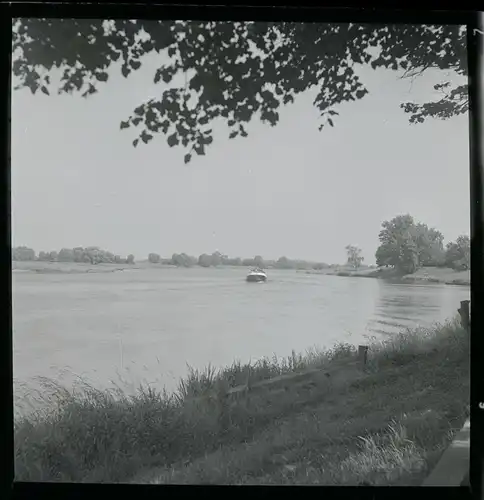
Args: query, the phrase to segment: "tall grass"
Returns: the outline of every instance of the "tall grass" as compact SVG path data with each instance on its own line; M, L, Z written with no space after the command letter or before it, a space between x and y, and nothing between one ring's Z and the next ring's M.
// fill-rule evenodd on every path
M399 476L424 469L426 464L421 450L412 440L408 439L406 429L401 423L394 420L388 426L385 433L378 433L367 436L359 436L360 448L358 452L349 454L340 464L340 481L356 483L369 480L373 476L384 475L387 482L391 482L395 476Z
M18 418L15 423L15 455L16 479L27 481L128 482L142 471L188 463L228 445L247 442L258 432L293 410L295 395L290 394L273 401L243 399L231 406L224 397L230 388L242 385L248 385L280 375L315 368L326 368L354 359L357 348L348 344L340 344L329 350L323 351L314 348L303 354L292 353L288 358L266 358L247 365L236 361L229 367L217 369L211 366L201 371L189 368L187 377L182 380L173 394L141 386L135 395L128 395L120 389L99 390L84 382L68 389L51 380L39 380L42 389L36 397L42 399L41 409ZM384 341L370 340L368 371L377 373L386 367L403 365L415 359L438 354L440 359L466 352L468 345L467 335L455 321L434 328L409 330ZM406 464L408 468L419 467L418 455L405 440L400 428L394 427L390 434L390 446L381 451L375 436L361 440L363 448L360 452L348 456L341 465L342 474L349 477L364 476L384 463Z

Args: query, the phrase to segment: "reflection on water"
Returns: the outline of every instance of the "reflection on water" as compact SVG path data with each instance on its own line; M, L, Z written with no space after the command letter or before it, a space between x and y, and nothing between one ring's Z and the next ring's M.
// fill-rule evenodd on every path
M456 315L460 300L468 299L470 295L469 287L456 289L455 287L432 284L419 285L411 284L397 284L380 281L380 293L375 306L374 318L369 321L369 329L376 333L388 335L416 325L428 326L433 322L445 321L450 315Z
M21 384L37 376L60 378L60 371L68 367L73 381L77 375L86 377L99 387L109 386L119 373L135 387L142 381L156 382L171 389L186 374L187 364L201 369L210 364L220 366L229 364L235 359L246 361L274 355L285 356L316 346L329 347L337 342L366 343L369 336L391 335L404 328L419 325L427 326L455 315L460 301L469 298L469 288L438 285L393 284L378 280L306 274L271 270L267 284L245 283L246 269L136 269L128 273L62 274L13 273L14 378Z

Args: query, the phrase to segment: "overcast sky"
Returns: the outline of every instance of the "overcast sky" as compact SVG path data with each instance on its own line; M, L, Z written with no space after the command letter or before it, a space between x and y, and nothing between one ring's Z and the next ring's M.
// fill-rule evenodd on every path
M165 86L153 84L154 71L160 64L160 56L148 56L141 69L125 80L117 71L96 95L84 100L80 95L32 95L26 90L12 92L12 244L30 246L37 251L95 245L123 255L130 253L143 260L151 251L170 257L175 251L197 255L218 250L231 256L277 258L282 255L331 263L344 262L347 243L361 246L366 262L373 263L381 222L404 212L442 231L447 241L469 231L468 116L411 126L399 105L403 101L433 98L433 85L450 75L434 70L412 81L399 79L397 72L362 68L361 75L370 92L363 100L341 106L334 127L318 131L319 120L309 92L281 110L281 121L275 128L255 122L249 126L249 138L227 139L224 128L203 157L195 157L189 165L183 163L184 150L168 147L162 134L149 144L132 148L133 130L119 130L119 122L143 101L160 94Z

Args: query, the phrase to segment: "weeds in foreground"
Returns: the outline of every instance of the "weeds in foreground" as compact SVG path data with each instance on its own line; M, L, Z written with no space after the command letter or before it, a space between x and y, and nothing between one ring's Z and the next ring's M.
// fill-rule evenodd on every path
M340 463L341 482L348 482L357 483L371 480L372 477L383 475L387 483L390 483L402 475L425 469L424 450L419 449L414 442L407 437L406 428L400 423L393 421L388 426L386 433L359 437L360 442L360 451L351 454Z
M211 366L202 371L191 369L174 394L141 387L135 395L127 395L121 389L99 390L81 381L70 390L48 379L41 380L42 391L37 394L43 401L41 409L17 419L15 426L15 459L17 480L95 482L127 482L142 471L154 468L177 468L179 464L194 463L226 447L243 446L264 432L272 434L275 423L300 413L304 416L328 394L326 389L317 388L312 392L290 391L274 399L242 400L229 407L222 395L231 387L252 383L279 375L314 368L326 368L354 359L356 348L348 344L341 344L326 352L314 348L302 355L294 353L286 359L264 359L251 364L236 362L231 366L217 370ZM393 368L416 362L437 382L441 380L442 360L454 370L448 380L459 378L464 373L468 349L467 334L454 321L433 328L409 330L386 341L370 341L369 371L373 378L361 382L361 401L352 403L347 398L334 402L333 414L335 438L344 433L344 405L350 405L352 419L359 411L367 416L364 429L373 424L380 430L381 406L391 408L392 400L399 397L391 384L406 383ZM304 482L316 482L333 477L346 484L366 477L386 475L385 480L391 482L400 474L420 470L425 459L425 447L437 446L432 437L423 439L424 432L446 433L449 425L440 422L424 428L412 439L405 437L405 428L395 421L384 435L376 431L369 434L352 434L351 442L361 441L358 449L348 450L340 457L339 470L328 475L305 471ZM318 428L302 442L301 433L307 432L308 424L287 428L285 440L298 450L308 446L307 442L317 442L324 429L322 412L314 423ZM430 408L450 405L437 390L426 401ZM272 451L272 436L250 458L258 463L263 455ZM284 481L303 480L299 475L286 470ZM411 408L420 404L421 397L412 402L407 393L406 406ZM384 400L372 402L376 389ZM428 381L415 378L412 382L421 382L424 392ZM225 471L229 465L222 461L217 467ZM258 472L259 479L265 476Z

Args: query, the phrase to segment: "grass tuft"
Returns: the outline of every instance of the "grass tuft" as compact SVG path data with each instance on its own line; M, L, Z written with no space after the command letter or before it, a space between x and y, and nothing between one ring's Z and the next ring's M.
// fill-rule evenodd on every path
M378 433L366 436L359 436L360 444L360 450L350 454L340 464L341 475L340 482L348 484L358 484L364 481L377 485L381 477L384 484L391 483L402 476L423 470L426 466L423 451L412 440L408 439L406 429L402 424L392 420L385 433Z

